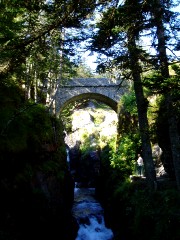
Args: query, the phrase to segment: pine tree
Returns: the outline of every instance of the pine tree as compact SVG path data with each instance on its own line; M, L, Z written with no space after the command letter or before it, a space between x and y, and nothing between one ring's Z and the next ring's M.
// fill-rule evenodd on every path
M165 26L164 27L165 23L170 23L175 16L175 14L174 14L170 11L171 1L165 1L155 0L150 2L151 12L153 20L152 24L156 27L156 33L158 42L157 45L158 58L160 63L160 71L162 78L162 84L168 85L166 83L169 78L170 80L169 65L167 53L167 44L168 44ZM180 144L179 139L180 139L178 127L178 121L176 112L173 110L175 109L173 106L177 100L174 99L173 95L174 95L172 91L170 93L169 88L166 87L166 89L163 93L166 99L165 104L166 102L167 116L169 127L169 134L171 145L171 149L173 161L176 180L178 189L180 190ZM167 83L170 84L170 82Z
M152 155L151 145L150 141L147 114L148 101L144 96L143 87L141 77L142 69L140 64L140 60L144 54L141 48L137 44L140 36L140 32L143 31L143 27L144 17L142 9L142 5L141 1L131 1L127 0L123 5L115 6L117 5L112 6L105 12L101 21L98 25L99 29L98 33L94 36L92 44L92 49L97 51L113 59L112 62L119 64L121 69L124 68L128 74L128 77L131 77L133 81L136 98L137 107L138 111L139 125L139 129L141 134L143 157L144 157L146 177L148 185L150 189L154 189L156 181L156 177ZM103 67L102 63L100 66Z

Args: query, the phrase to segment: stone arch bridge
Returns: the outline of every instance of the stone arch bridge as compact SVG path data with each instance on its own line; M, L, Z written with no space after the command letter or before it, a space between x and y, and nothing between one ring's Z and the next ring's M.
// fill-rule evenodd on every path
M56 95L56 113L58 113L70 103L78 100L85 99L95 99L99 101L104 103L109 106L115 111L117 112L117 104L121 97L126 91L126 86L122 85L120 80L116 80L105 78L75 78L73 79L68 81L59 85Z

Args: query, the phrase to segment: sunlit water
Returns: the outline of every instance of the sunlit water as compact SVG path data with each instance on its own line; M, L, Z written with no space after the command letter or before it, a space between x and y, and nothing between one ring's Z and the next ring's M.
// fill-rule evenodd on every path
M112 230L106 227L104 221L103 210L101 206L97 201L94 196L95 192L95 188L75 188L74 193L74 204L72 210L73 216L76 218L79 225L79 229L75 240L112 240L113 238L113 234Z

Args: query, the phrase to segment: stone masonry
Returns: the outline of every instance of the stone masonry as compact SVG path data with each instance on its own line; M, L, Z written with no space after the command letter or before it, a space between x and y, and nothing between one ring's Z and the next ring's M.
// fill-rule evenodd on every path
M100 101L105 103L110 106L116 111L117 102L119 101L124 92L125 92L126 88L123 86L120 87L120 81L115 80L106 78L74 78L74 79L66 81L65 83L61 83L58 88L58 91L56 95L56 113L58 113L61 109L65 105L71 102L82 99L93 98Z

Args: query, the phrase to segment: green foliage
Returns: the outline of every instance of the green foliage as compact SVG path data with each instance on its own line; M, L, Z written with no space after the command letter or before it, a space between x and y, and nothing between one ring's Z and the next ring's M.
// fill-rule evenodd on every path
M65 107L61 110L60 115L61 118L64 125L64 128L67 132L68 133L72 132L72 115L77 109L85 107L88 101L83 99L81 100L75 101L67 103Z
M123 220L118 220L118 225L128 230L130 234L129 237L134 238L151 240L160 239L170 239L177 240L180 236L180 232L178 227L180 222L179 204L180 198L179 192L177 190L168 188L154 192L149 192L144 183L142 182L137 183L123 182L116 190L112 199L114 206L114 212L111 214L115 214L114 217L120 214Z
M40 105L36 105L33 103L28 103L21 106L23 110L21 113L17 114L17 116L13 116L13 108L12 110L6 117L4 122L6 125L9 119L8 118L12 119L12 122L8 125L4 134L5 134L6 144L6 149L9 149L11 151L21 151L32 147L34 150L39 148L41 144L45 142L52 141L53 137L53 132L51 119L48 115L44 106ZM4 144L2 148L5 148ZM0 113L4 114L4 112Z
M121 138L123 137L123 134L132 133L130 134L134 133L136 134L138 127L138 118L136 101L135 94L133 89L130 89L129 92L123 95L119 103L118 104L118 122L119 120L118 132Z
M30 152L26 160L34 163L35 159L29 159L32 157L36 158L38 153L43 155L43 148L45 144L55 145L60 144L62 145L63 140L62 137L62 125L60 120L56 119L51 115L47 112L46 108L42 105L24 101L24 92L20 89L13 83L8 85L1 83L0 94L1 98L0 121L1 136L0 139L1 162L8 161L7 157L9 154L19 161L18 158L23 158L23 154ZM27 165L25 159L23 165ZM55 130L60 133L56 135Z
M140 136L138 128L137 111L136 100L135 95L133 89L130 89L128 93L123 95L118 105L119 131L118 129L119 134L118 145L116 151L113 152L110 158L111 164L112 167L116 169L116 168L125 173L126 177L127 178L134 170L134 168L137 156L137 152L141 149L141 143Z
M128 135L129 134L125 135L122 135L124 136L120 139L118 148L117 148L116 152L112 153L111 157L110 158L111 165L114 169L118 169L120 171L121 175L127 178L133 173L134 167L136 162L137 154L137 149L139 149L141 144L140 138L138 134Z
M0 86L0 102L1 106L0 111L0 149L1 153L0 158L0 190L2 194L0 201L0 210L1 214L0 219L1 224L0 229L0 238L5 240L18 238L19 239L32 239L34 234L36 235L40 225L44 228L44 224L51 228L52 220L58 216L58 220L63 219L61 223L62 225L65 217L63 203L65 195L63 190L67 169L65 145L63 139L63 131L62 122L58 119L51 115L43 105L37 104L31 101L25 101L24 92L16 85L14 81L1 81ZM27 233L27 225L31 224L31 238ZM45 232L50 231L42 230L41 235ZM54 209L58 209L56 215ZM56 201L59 203L57 208Z
M120 102L119 101L118 109L119 107L119 111L122 106L123 106L124 109L132 115L136 115L137 117L137 110L136 99L135 94L132 88L130 91L130 92L123 95Z
M100 141L99 136L99 132L95 131L94 132L90 134L87 132L84 133L82 137L82 143L80 147L82 154L83 155L90 152L91 151L96 150L100 143L98 142Z
M79 64L75 69L76 73L76 77L81 78L89 78L93 76L92 72L91 71L90 67L87 66L83 64Z
M56 176L58 180L59 181L63 181L65 174L65 165L63 162L64 166L60 163L53 157L53 161L52 159L45 161L44 162L39 168L43 173L43 174L48 175Z
M98 181L98 185L97 189L98 195L104 196L104 204L111 204L107 202L111 200L110 192L113 195L116 189L120 182L124 181L128 181L130 175L134 174L135 169L135 165L137 154L141 148L141 142L137 124L138 123L137 118L137 111L134 93L135 92L131 91L129 93L124 95L121 99L118 110L119 125L119 129L118 134L119 132L118 142L116 138L110 139L104 148L102 148L101 155L101 168L100 175ZM103 197L99 196L100 200ZM102 189L102 185L104 186Z
M102 113L99 111L100 112L95 112L97 113L93 114L93 120L95 121L93 121L95 125L99 125L104 122L105 116L104 118L104 113Z
M169 94L175 95L178 94L180 86L179 85L179 79L180 75L179 71L180 67L176 64L173 64L171 67L174 72L170 77L165 79L157 72L152 72L145 77L144 80L144 86L146 86L151 94L159 94L164 95L168 93Z
M152 71L149 73L145 75L143 83L145 88L145 92L149 102L148 112L148 118L150 130L151 137L151 141L154 143L158 142L163 146L165 144L161 144L161 140L159 139L166 139L166 138L169 133L165 133L168 132L168 125L167 120L170 115L167 110L167 97L169 97L171 102L170 111L172 113L178 118L179 112L179 103L178 99L180 98L179 92L180 88L179 81L180 76L179 75L179 65L175 64L174 63L171 67L170 65L170 70L171 74L169 78L165 79L161 76L159 72ZM162 128L162 135L158 136L161 130ZM160 131L158 129L159 127Z

